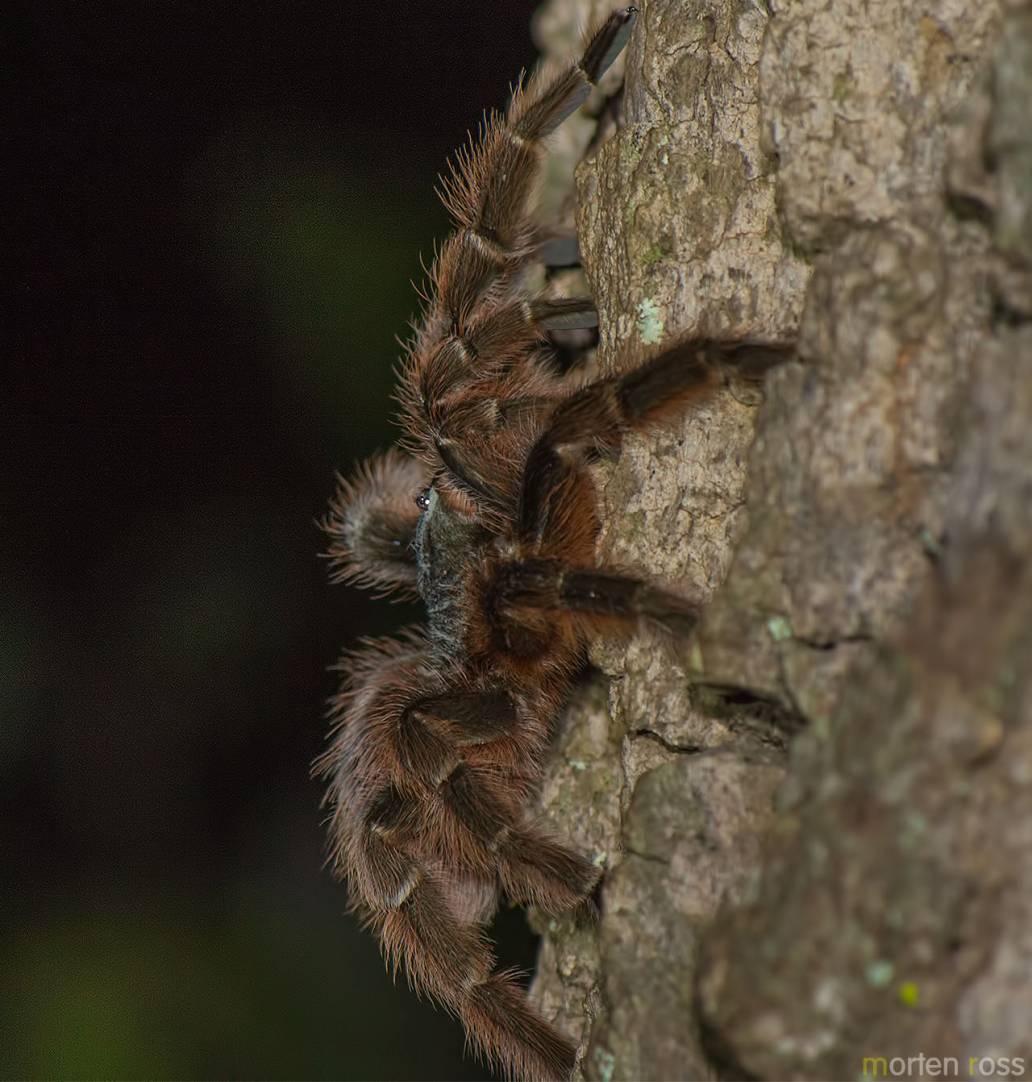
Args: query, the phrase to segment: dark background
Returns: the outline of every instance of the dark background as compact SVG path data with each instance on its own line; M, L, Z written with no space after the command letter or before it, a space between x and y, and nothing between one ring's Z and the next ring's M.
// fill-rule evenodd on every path
M326 584L315 525L333 488L333 472L391 440L391 367L417 301L409 282L447 225L432 193L435 176L485 106L503 104L511 77L534 58L528 24L535 2L147 2L34 3L5 7L7 195L4 218L9 310L0 392L0 1075L53 1078L484 1078L463 1058L461 1029L386 977L374 941L344 915L344 891L324 870L319 786L307 774L324 741L323 705L335 682L326 667L359 636L395 628L418 613ZM503 960L530 964L534 949L520 912L502 915Z

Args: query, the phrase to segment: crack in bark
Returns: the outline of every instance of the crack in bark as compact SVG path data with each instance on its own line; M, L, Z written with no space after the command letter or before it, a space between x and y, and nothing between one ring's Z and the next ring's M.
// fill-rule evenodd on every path
M625 847L624 852L626 856L632 856L642 860L663 865L669 867L670 863L669 858L662 857L655 854L646 853L631 847Z
M871 643L875 641L872 635L865 633L855 633L825 638L812 637L793 635L789 641L802 645L817 651L831 651L842 645L858 643Z
M629 732L630 739L646 739L656 743L672 754L698 754L712 749L693 744L685 745L678 744L667 739L652 729L642 727Z
M711 681L699 681L692 685L698 708L708 715L732 721L736 718L750 720L772 726L785 736L791 736L805 728L809 724L809 720L796 703L787 704L774 696L740 685ZM790 690L786 689L787 694L791 695Z

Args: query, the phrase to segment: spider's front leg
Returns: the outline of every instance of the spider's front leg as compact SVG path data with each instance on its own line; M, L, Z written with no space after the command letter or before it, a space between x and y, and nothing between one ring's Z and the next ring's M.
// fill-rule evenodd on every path
M584 103L593 88L627 44L638 8L630 6L614 11L590 39L580 60L553 77L538 76L525 88L519 86L503 121L491 125L476 148L459 156L457 167L443 183L442 197L457 224L471 235L464 240L468 248L495 253L505 259L532 250L535 233L526 215L537 177L541 142Z
M567 261L573 253L544 241L529 212L539 175L544 140L568 116L579 107L626 44L638 10L630 5L613 13L590 39L580 60L554 76L539 75L517 89L504 116L492 115L476 143L458 154L449 176L442 180L441 197L457 228L444 243L431 270L427 309L408 358L399 395L410 434L419 446L432 446L436 421L431 416L436 401L487 370L510 362L532 365L534 343L549 330L595 326L597 318L591 300L528 303L521 293L525 263L542 254Z
M695 627L700 611L698 605L683 596L657 587L646 580L607 569L572 567L560 559L535 558L503 564L497 569L494 600L499 620L519 620L528 610L533 613L548 612L558 619L568 621L584 636L624 630L642 621L653 623L675 634L688 636Z
M581 483L585 453L595 448L616 448L627 431L643 429L676 415L691 403L708 397L718 384L723 367L731 367L752 378L787 360L793 350L784 344L746 340L727 343L710 339L688 339L672 346L644 364L620 376L597 380L561 401L527 456L520 487L517 514L518 537L525 552L547 552L552 544L564 545L563 520L569 518L568 504L577 497L574 491Z
M598 524L594 485L586 467L593 450L618 447L626 432L656 424L709 395L718 383L722 368L730 367L753 378L790 357L791 349L783 344L745 340L734 342L695 339L682 341L630 372L589 384L560 401L526 456L516 503L517 557L495 565L489 593L487 619L510 638L512 625L539 628L547 618L571 627L579 638L630 628L644 620L680 635L691 633L698 616L698 606L691 600L614 569L594 567L594 545Z

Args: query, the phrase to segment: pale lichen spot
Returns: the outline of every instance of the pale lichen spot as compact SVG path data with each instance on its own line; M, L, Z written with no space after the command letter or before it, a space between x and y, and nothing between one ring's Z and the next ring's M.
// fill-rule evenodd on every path
M608 1050L601 1046L595 1048L595 1057L598 1068L598 1074L602 1082L608 1082L612 1079L616 1063L615 1056Z
M655 344L662 341L665 325L662 311L652 298L645 298L637 306L637 329L642 342L648 345Z
M783 616L776 616L768 619L767 624L768 631L772 639L776 642L780 642L792 638L793 634L791 625L787 619Z
M868 983L874 987L885 987L891 983L894 975L894 968L891 962L884 960L877 960L868 965L866 972L866 978Z

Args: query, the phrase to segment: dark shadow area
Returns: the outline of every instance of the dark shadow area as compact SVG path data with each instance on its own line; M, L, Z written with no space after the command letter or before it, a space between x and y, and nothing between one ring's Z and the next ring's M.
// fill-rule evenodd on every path
M486 106L503 105L510 80L535 57L527 28L534 2L325 3L43 3L10 8L5 21L16 56L5 66L14 121L8 125L8 288L14 299L0 384L0 792L0 1076L39 1078L485 1078L462 1054L462 1029L387 977L373 940L344 915L345 891L323 869L321 790L307 774L324 741L323 704L335 684L328 667L344 647L417 618L419 612L326 584L315 523L333 490L333 473L390 441L392 366L418 300L409 283L448 226L432 192L436 174ZM518 912L502 917L502 960L529 966L535 946Z

